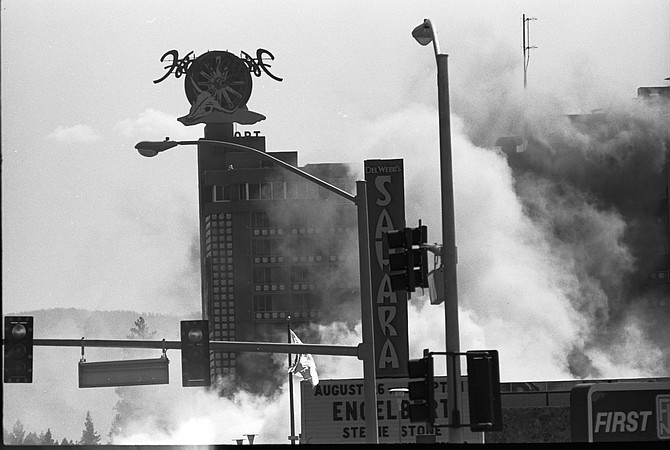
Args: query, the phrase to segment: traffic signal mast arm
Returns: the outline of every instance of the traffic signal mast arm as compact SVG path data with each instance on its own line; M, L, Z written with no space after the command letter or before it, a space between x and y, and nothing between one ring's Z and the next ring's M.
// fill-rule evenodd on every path
M425 244L421 244L421 248L425 249L436 255L441 256L442 252L442 244L436 244L438 243L432 244L427 244L423 243Z
M304 353L339 356L355 356L360 359L360 350L361 344L354 346L315 344L297 344L257 342L209 341L210 351L232 352L236 351L264 353L289 353L293 354ZM181 350L181 341L169 341L163 340L159 341L141 340L64 339L33 339L33 346L70 347L90 347L154 349L166 349Z

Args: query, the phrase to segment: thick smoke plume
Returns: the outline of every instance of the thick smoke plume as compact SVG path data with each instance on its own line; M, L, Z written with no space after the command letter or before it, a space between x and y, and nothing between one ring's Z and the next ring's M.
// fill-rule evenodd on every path
M649 274L659 265L667 267L667 197L666 193L670 113L668 101L642 101L632 91L629 100L619 100L613 96L598 110L569 116L567 106L556 94L534 91L522 92L499 82L518 73L513 65L503 64L504 56L491 54L491 63L486 77L461 78L457 73L453 110L462 120L464 137L477 146L496 151L501 136L515 137L518 143L499 155L510 169L510 191L516 198L514 206L520 206L523 219L537 236L527 234L526 239L540 239L532 247L540 251L550 263L547 267L556 286L550 304L564 303L571 312L570 326L559 328L568 334L569 353L557 355L556 365L565 367L571 377L665 376L670 373L667 322L670 317L667 307L658 308L659 301L668 303L668 291L648 289ZM529 267L514 282L535 284L538 266ZM548 328L545 341L551 341L556 334ZM495 232L497 227L492 221L485 233ZM492 253L505 249L498 245L490 248ZM517 298L517 302L528 304L534 300ZM507 254L509 264L519 256ZM666 225L657 221L665 215ZM604 87L593 89L602 95Z
M620 347L633 340L646 339L662 348L667 341L667 308L655 308L654 296L668 295L668 290L657 292L649 288L646 282L663 254L667 233L666 225L657 223L657 217L667 217L667 196L664 192L667 183L668 133L668 109L630 100L629 104L614 105L600 112L571 118L553 117L554 128L528 120L524 131L525 151L507 155L515 176L515 190L523 204L527 216L542 229L550 245L550 251L571 262L578 284L567 292L572 306L590 322L582 347L577 344L570 359L570 371L576 376L603 376L603 370L589 364L587 355L592 352L617 353L626 358L643 357L644 347L635 352L620 352ZM646 369L654 373L668 373L670 366L669 354L660 359L652 359ZM659 211L659 203L666 201L665 213Z
M502 381L669 376L667 317L648 307L646 292L638 287L648 249L645 217L647 193L669 150L661 143L668 138L668 110L631 100L608 105L595 119L595 127L567 115L567 108L556 95L536 92L531 96L511 88L511 75L520 68L506 60L511 55L501 52L478 58L475 73L454 73L452 88L452 139L458 255L461 349L499 349ZM343 150L342 161L355 161L356 179L362 179L362 159L405 157L406 219L409 225L421 219L429 228L429 242L441 242L440 183L436 106L434 102L434 71L428 67L415 89L426 97L363 125L365 138L356 149ZM172 418L172 410L191 402L191 397L172 401L164 414L158 412L118 442L133 444L140 442L191 442L200 425L226 423L233 417L254 417L257 422L243 420L236 428L259 433L267 443L286 443L288 401L284 354L271 357L277 373L273 395L255 396L238 390L228 397L218 397L215 391L197 394L201 401L187 411L189 420L166 423L160 417ZM324 305L325 317L342 319L301 327L303 341L355 346L361 339L358 297ZM441 350L445 347L443 307L430 305L427 296L417 291L409 304L410 357L420 357L422 349ZM314 355L320 378L361 378L363 365L357 359ZM495 143L502 136L522 136L524 154L505 154ZM224 442L231 437L216 432L203 440ZM436 374L444 374L443 366L437 363ZM345 275L356 277L356 269ZM257 418L258 410L268 414Z

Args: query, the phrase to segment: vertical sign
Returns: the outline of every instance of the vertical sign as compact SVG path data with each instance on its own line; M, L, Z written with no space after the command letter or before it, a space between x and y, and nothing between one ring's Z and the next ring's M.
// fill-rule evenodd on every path
M375 350L376 357L375 366L376 378L407 377L407 362L409 358L407 301L409 295L404 291L392 292L389 273L388 260L384 258L383 245L383 233L389 231L403 229L405 224L404 184L403 159L391 160L365 160L365 180L367 185L371 266L371 275Z

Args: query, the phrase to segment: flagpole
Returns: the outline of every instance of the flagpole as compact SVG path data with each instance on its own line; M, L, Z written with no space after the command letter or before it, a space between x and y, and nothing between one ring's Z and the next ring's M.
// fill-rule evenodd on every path
M295 445L295 432L294 409L293 379L293 372L288 372L289 393L290 399L290 427L291 433L289 438L291 442L291 445ZM288 343L292 343L291 334L291 319L290 314L287 318L287 333ZM288 357L288 365L289 370L292 364L292 356L289 352Z

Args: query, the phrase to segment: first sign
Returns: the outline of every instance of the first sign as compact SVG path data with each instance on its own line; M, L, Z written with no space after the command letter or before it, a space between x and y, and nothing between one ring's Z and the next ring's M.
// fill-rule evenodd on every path
M572 442L605 442L670 440L670 382L616 382L618 383L579 384L572 389L570 399Z

